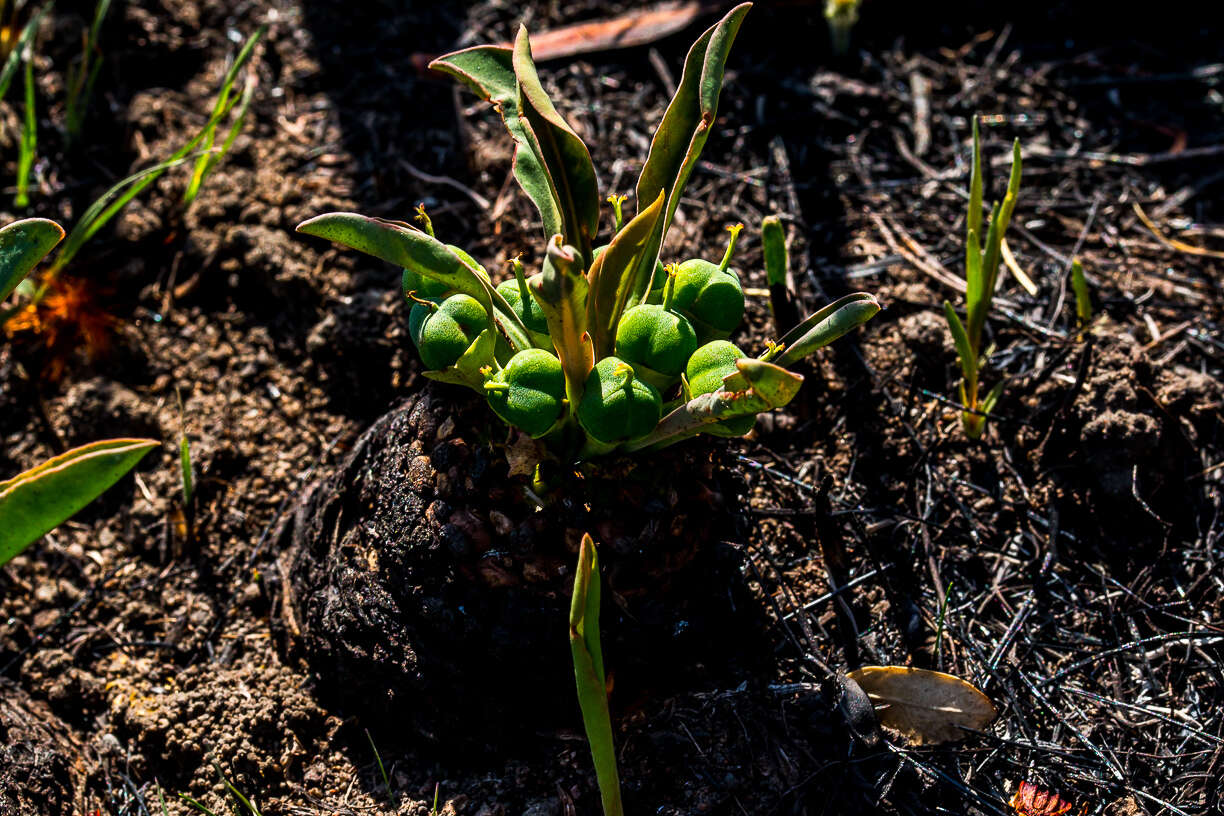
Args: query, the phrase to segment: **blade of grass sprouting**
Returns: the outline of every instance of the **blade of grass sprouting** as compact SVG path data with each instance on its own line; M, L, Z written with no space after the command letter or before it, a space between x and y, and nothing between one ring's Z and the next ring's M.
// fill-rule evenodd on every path
M180 464L182 491L185 511L191 507L194 490L189 442L188 437L184 434L181 439L180 446Z
M22 135L19 150L16 184L17 190L14 203L17 208L26 208L29 203L28 191L30 174L33 166L37 143L37 128L35 102L33 68L33 50L29 49L26 55L24 76L25 106Z
M598 559L594 544L589 535L584 535L581 544L569 619L570 641L579 701L601 795L604 816L623 816L620 786L608 701L599 629L600 583Z
M216 814L187 794L179 793L178 796L190 806L207 816L216 816Z
M996 204L992 209L984 250L980 277L981 290L972 301L967 301L966 320L966 327L971 346L976 351L981 348L981 337L993 296L993 288L997 275L997 268L1001 258L1000 244L1001 236L999 232L1000 222L1000 205Z
M366 736L372 750L383 781L388 798L393 807L398 808L397 800L392 791L387 773L385 769L379 752L368 729L365 729Z
M190 160L194 156L180 156L176 157L137 172L121 180L114 185L88 208L68 235L63 246L49 270L48 276L52 277L68 264L84 244L133 198L166 170Z
M214 107L214 114L222 110L228 112L237 105L238 112L220 151L212 151L221 118L212 119L204 140L206 152L198 159L189 184L183 196L184 203L190 204L196 197L204 182L232 146L242 128L253 97L254 83L250 78L246 83L240 99L236 102L231 100L233 86L238 71L249 59L254 47L266 30L266 26L261 26L246 42L236 58L221 89Z
M1077 320L1081 328L1086 327L1092 320L1092 309L1091 298L1081 261L1077 257L1072 259L1071 280L1076 302L1076 310Z
M963 324L951 305L944 301L944 313L950 329L961 365L963 379L969 384L968 389L972 394L976 395L977 371L977 356L971 344Z
M978 116L974 114L972 118L972 162L969 206L967 218L967 233L976 233L980 238L981 232L981 226L983 191L983 187L981 167L981 151Z
M213 759L212 763L220 778L223 784L233 797L242 805L243 805L252 816L262 816L257 807L233 785L225 775L216 759Z
M0 71L0 99L4 98L19 65L22 57L38 28L43 16L55 3L49 1L27 23Z
M228 99L226 103L215 106L212 114L202 129L191 140L181 147L164 162L130 176L117 184L89 208L70 233L48 273L52 278L71 261L82 245L166 170L189 159L196 148L231 110L237 101L230 98L228 92L235 82L239 71L249 58L258 39L267 28L262 25L242 48L224 79L219 96Z
M100 50L98 46L102 24L108 12L112 0L98 0L95 9L94 17L83 44L81 60L76 70L70 68L67 82L66 125L69 141L74 141L79 135L89 103L94 85L102 63Z

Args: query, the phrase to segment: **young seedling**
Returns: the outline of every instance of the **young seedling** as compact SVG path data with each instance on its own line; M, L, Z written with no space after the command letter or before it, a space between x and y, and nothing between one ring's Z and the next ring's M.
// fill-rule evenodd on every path
M28 45L24 62L24 108L23 125L19 148L14 206L22 210L29 206L29 183L37 148L37 131L36 106L33 67L33 49Z
M1072 259L1071 272L1071 282L1075 298L1078 336L1082 338L1090 325L1093 315L1091 296L1080 259L1077 257Z
M597 552L590 536L584 535L581 542L569 618L569 635L579 702L600 789L604 816L623 816L621 793L609 708L599 629L600 593L600 578Z
M1021 157L1019 141L1014 142L1011 172L1004 200L993 207L984 247L981 240L983 191L979 126L975 115L973 122L973 147L966 245L966 322L962 322L950 303L944 301L944 312L956 347L962 373L959 394L962 407L962 425L967 436L974 440L981 436L987 419L1002 393L1003 382L997 383L982 400L979 396L979 376L982 363L982 335L996 285L1001 257L1001 245L1016 204L1021 174Z
M49 290L52 283L62 270L67 267L89 240L134 199L168 170L195 159L219 159L232 142L228 138L222 149L200 150L200 145L213 135L217 127L241 101L233 96L230 92L241 71L251 58L256 44L266 29L262 26L244 44L223 80L219 93L218 100L208 120L200 131L166 160L122 179L89 206L68 234L66 240L43 276L43 280L25 306L37 305ZM215 160L207 166L202 176L198 165L192 183L202 182L216 165ZM4 325L20 308L12 307L6 310L0 309L0 326Z
M824 14L829 27L833 53L838 56L844 56L849 53L851 32L859 17L859 7L861 0L826 0Z
M0 566L8 562L45 534L73 515L112 485L140 461L159 442L145 439L112 439L89 444L64 453L0 483ZM7 297L34 267L62 238L64 233L57 223L43 219L29 219L10 224L0 230L0 301Z
M66 76L65 123L67 140L70 145L76 142L79 137L92 95L95 82L102 63L100 40L101 28L109 9L112 0L97 0L92 21L83 38L81 58L67 69Z
M623 196L610 196L614 228L608 244L595 246L602 204L588 148L552 104L537 74L526 29L520 28L513 47L477 46L440 57L430 66L459 80L495 106L515 144L514 176L540 213L546 245L540 270L529 276L521 263L513 260L514 279L494 285L484 268L458 247L439 242L426 218L420 227L348 213L327 213L300 224L300 232L331 240L403 267L404 295L413 302L410 332L432 379L472 387L508 423L536 438L548 438L569 459L663 447L697 434L743 435L757 414L783 406L794 397L803 378L785 368L865 322L880 310L873 296L858 292L829 305L752 359L725 341L742 322L744 297L739 275L730 265L741 226L734 227L720 263L695 258L667 266L659 258L679 201L715 120L727 54L750 4L736 6L689 49L679 87L657 128L636 186L637 214L626 219Z

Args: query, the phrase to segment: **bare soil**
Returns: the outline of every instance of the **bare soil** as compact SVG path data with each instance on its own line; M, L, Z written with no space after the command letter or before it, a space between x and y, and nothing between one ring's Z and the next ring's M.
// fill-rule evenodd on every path
M613 689L612 702L629 813L1000 813L1022 779L1056 788L1097 814L1220 814L1224 720L1222 531L1221 179L1224 131L1218 37L1178 15L1136 17L1097 2L999 7L867 1L852 58L830 56L819 2L758 3L733 50L718 123L681 206L669 257L719 256L729 223L749 225L736 262L751 289L765 288L754 225L770 211L787 217L796 275L807 307L859 288L879 293L887 311L811 364L803 398L742 440L716 441L690 455L718 464L738 486L726 504L742 621L760 621L759 647L747 657L715 637L712 672L659 665L675 677ZM522 19L534 32L627 10L617 2L439 4L317 0L130 0L111 9L86 140L64 144L63 80L93 6L57 3L38 44L39 156L30 211L0 213L1 219L41 214L69 225L114 181L170 152L201 127L236 41L267 22L249 126L192 208L181 207L184 172L168 176L90 244L64 276L59 307L0 344L0 473L10 474L76 444L105 436L150 435L167 444L100 500L0 571L0 813L136 814L189 812L182 792L222 814L232 805L223 778L272 814L430 813L487 815L596 813L599 794L564 675L540 680L563 695L536 719L531 696L501 714L532 733L518 741L456 709L406 724L342 692L290 625L296 507L336 473L379 417L446 394L420 376L393 267L293 234L300 220L334 208L404 219L424 201L440 234L497 271L515 253L534 264L541 248L538 223L510 180L509 147L494 112L421 69L428 55L511 36ZM993 198L1001 193L1013 137L1025 151L1024 190L1008 241L1036 294L1006 274L996 301L988 377L1007 377L1005 394L983 442L964 440L952 397L958 373L941 311L960 272L970 116L981 112ZM543 64L545 85L591 148L605 192L629 193L696 26L652 45ZM978 683L1000 710L990 730L952 746L920 749L851 728L838 704L838 671L882 662L941 668ZM1084 258L1098 319L1080 339L1067 275L1072 255ZM0 105L0 179L13 179L20 107L13 90ZM179 433L189 435L199 488L192 520L185 523L176 468ZM753 295L739 344L754 349L772 334L767 299ZM469 729L459 756L438 746L437 723ZM459 431L480 457L496 462L495 436ZM515 514L483 497L478 512Z

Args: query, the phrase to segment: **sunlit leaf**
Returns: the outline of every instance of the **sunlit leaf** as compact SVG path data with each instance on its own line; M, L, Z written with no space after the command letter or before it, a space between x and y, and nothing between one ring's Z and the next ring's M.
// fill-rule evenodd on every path
M637 184L636 193L639 210L654 201L661 191L666 194L666 205L663 217L656 229L643 262L648 271L653 268L683 191L711 131L716 115L728 53L751 3L743 3L733 9L717 23L702 34L689 50L679 85L652 140L650 150Z
M65 235L64 230L54 221L38 218L18 220L0 228L0 301L4 300Z
M873 295L861 292L844 296L816 312L784 335L776 344L783 350L771 361L780 366L792 365L843 336L872 318L880 311L880 304Z
M996 717L996 711L990 700L973 685L952 675L940 672L899 666L868 666L849 672L848 676L864 690L877 708L877 714L883 726L899 734L913 745L935 744L963 739L969 734L963 729L982 730Z
M146 454L161 443L154 440L140 439L113 439L88 444L55 457L0 484L0 564L6 563L39 538L75 514L129 471Z
M588 275L590 290L587 302L587 324L594 344L596 360L612 354L617 326L625 310L641 300L650 286L649 270L640 263L662 211L664 198L661 192L652 205L637 215L614 236L609 246L594 262Z

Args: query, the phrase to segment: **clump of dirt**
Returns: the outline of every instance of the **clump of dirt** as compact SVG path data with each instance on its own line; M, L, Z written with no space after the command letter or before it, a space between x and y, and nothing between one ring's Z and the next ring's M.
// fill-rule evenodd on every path
M46 705L32 699L16 684L0 678L0 814L68 813L73 811L76 786L75 775L79 775L82 747L71 736L67 728L57 720Z
M287 780L301 775L305 767L332 736L339 722L331 719L317 706L301 676L281 666L246 664L233 668L220 668L214 665L196 665L176 674L160 674L160 681L153 682L141 673L132 674L138 679L112 682L109 712L118 734L138 750L143 771L200 780L215 779L212 791L224 797L223 784L210 770L214 761L229 780L249 791L271 792L284 790Z
M728 512L742 488L715 447L692 443L640 461L608 459L578 471L556 466L555 484L538 496L532 489L531 440L508 446L497 442L506 432L481 403L451 388L429 388L376 423L333 476L315 485L298 509L286 625L314 666L321 683L343 701L346 710L371 711L445 745L505 744L558 724L577 725L566 621L578 542L585 531L599 542L606 590L603 626L608 664L622 696L642 695L705 673L752 665L764 641L752 615L741 611L747 591L740 578L736 515Z
M1068 489L1073 502L1090 509L1107 538L1125 529L1128 539L1140 528L1152 533L1193 533L1186 526L1203 497L1191 477L1205 466L1195 452L1202 448L1212 417L1218 417L1221 400L1219 383L1184 367L1158 370L1144 349L1124 336L1101 338L1093 350L1092 367L1079 394L1064 415L1054 417L1050 436L1036 451L1039 464Z

